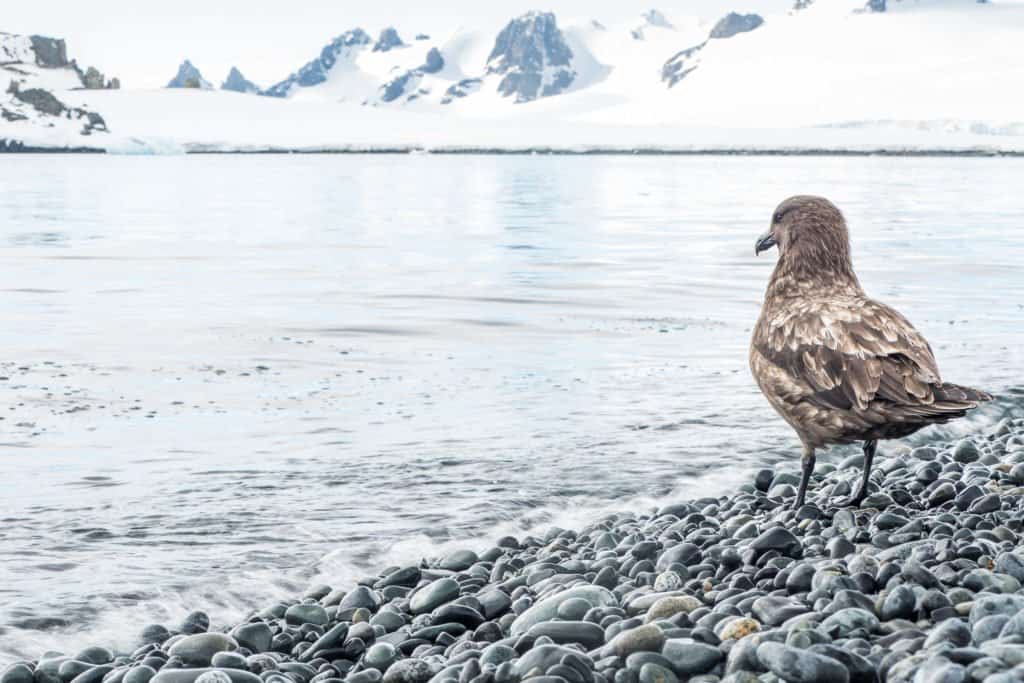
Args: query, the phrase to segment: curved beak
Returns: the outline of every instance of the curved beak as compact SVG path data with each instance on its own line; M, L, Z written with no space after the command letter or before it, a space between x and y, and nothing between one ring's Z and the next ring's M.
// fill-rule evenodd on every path
M776 245L776 241L771 230L769 230L758 238L755 244L755 256L764 251Z

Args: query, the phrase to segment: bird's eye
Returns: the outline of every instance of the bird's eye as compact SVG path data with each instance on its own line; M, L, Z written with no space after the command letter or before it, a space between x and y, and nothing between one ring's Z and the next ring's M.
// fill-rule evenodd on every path
M781 221L783 214L780 212L775 212L773 216L772 221L773 223L777 223Z

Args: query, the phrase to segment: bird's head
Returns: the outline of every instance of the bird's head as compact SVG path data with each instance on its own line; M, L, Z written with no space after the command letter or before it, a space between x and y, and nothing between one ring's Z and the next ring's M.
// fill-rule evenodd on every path
M830 270L838 266L849 267L849 239L846 224L842 214L834 204L823 197L800 195L785 199L774 211L770 229L759 237L755 244L755 255L774 246L778 246L781 260L800 263L806 266L814 266Z

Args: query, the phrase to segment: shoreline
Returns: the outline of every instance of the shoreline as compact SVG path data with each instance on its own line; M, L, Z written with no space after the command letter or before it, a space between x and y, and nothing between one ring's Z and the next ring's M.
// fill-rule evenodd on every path
M737 683L772 680L901 681L977 680L995 683L1018 680L1024 650L1024 418L1005 418L985 433L892 451L876 463L872 494L860 509L834 508L828 500L847 494L858 473L860 455L818 466L805 507L790 512L797 476L787 469L761 469L731 495L667 503L654 512L608 514L577 530L553 528L541 536L503 537L481 553L460 549L415 565L388 567L352 586L315 586L296 599L266 606L240 624L211 624L203 612L193 612L182 625L147 625L132 652L115 652L101 646L9 665L1 683L428 683L517 683L530 677L537 683Z
M469 156L646 156L813 157L998 158L1024 158L1024 149L972 148L920 148L877 147L863 148L821 147L794 148L782 147L696 147L692 148L652 147L623 148L619 147L557 147L543 146L513 147L457 146L428 147L411 145L296 147L262 146L250 147L222 147L188 143L177 153L123 153L100 147L81 146L71 147L52 147L27 144L19 141L0 139L0 154L107 154L117 156L218 155L424 155Z

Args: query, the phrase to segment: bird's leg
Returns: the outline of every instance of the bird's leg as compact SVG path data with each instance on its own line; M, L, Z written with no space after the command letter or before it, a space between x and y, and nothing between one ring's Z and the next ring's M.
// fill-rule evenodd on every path
M808 485L814 470L816 461L814 448L805 444L802 457L802 475L796 499L792 508L795 510L803 506Z
M858 507L867 496L869 479L877 444L877 440L866 440L863 445L864 459L862 477L856 491L851 497L839 503L839 507Z

